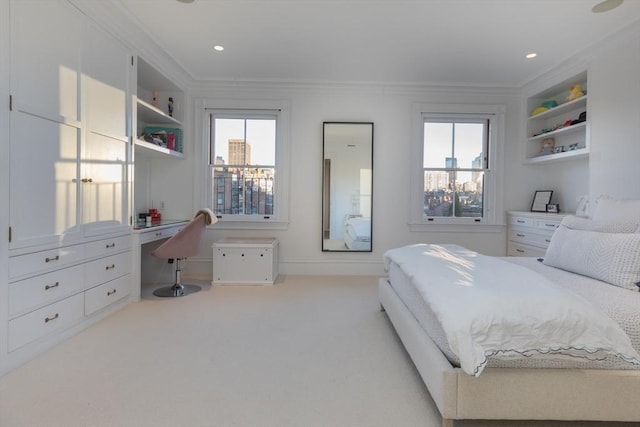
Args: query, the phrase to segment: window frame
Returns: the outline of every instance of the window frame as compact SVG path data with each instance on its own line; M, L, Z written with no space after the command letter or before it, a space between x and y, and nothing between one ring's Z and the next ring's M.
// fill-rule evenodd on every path
M483 232L501 231L504 219L503 206L503 154L505 127L505 107L501 104L445 104L413 103L412 108L412 135L410 168L411 174L410 186L411 190L409 213L409 226L411 231ZM424 168L423 164L424 148L424 124L427 119L440 119L444 121L455 120L464 120L464 118L482 119L488 119L489 133L484 173L483 198L483 206L484 214L482 218L474 217L424 217Z
M211 162L215 159L211 130L210 115L214 112L226 114L251 115L276 115L276 136L275 159L274 210L273 215L250 215L228 214L217 215L218 221L216 227L222 229L287 229L289 218L289 176L290 172L289 155L289 123L290 110L288 102L279 100L201 99L196 102L197 113L195 119L201 122L195 125L201 129L202 156L201 165L202 170L201 177L201 204L213 209L214 186L212 170L217 166Z

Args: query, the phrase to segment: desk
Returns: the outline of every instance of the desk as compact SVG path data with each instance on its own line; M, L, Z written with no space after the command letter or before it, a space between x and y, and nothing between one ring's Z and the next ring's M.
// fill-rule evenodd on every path
M132 281L133 285L132 290L132 301L140 301L142 279L141 268L141 261L142 245L152 242L168 238L174 235L181 230L183 226L187 224L189 220L164 220L159 224L147 227L135 228L132 231Z

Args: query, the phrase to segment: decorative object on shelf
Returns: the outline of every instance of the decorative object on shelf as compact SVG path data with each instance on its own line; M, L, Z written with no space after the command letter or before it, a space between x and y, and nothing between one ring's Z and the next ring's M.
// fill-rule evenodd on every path
M581 113L580 112L578 119L572 121L571 124L572 125L573 125L587 121L586 120L586 111Z
M584 92L581 84L577 84L572 86L569 88L569 94L566 98L565 100L566 102L570 102L581 97L585 94Z
M533 201L531 207L531 212L547 212L547 205L550 204L551 198L554 191L548 190L541 191L536 191L534 195Z
M158 96L158 92L154 90L152 93L152 105L157 108L159 108Z
M572 143L574 144L570 144L569 147L568 151L572 151L577 150L578 146L578 143Z
M174 102L173 97L169 97L168 100L168 115L171 117L173 117Z
M554 147L553 152L554 153L560 153L564 152L564 146L556 146L558 147Z
M554 138L545 138L542 143L542 149L540 153L540 155L546 155L551 154L554 152L555 142Z
M546 208L547 213L559 213L560 211L559 204L548 204L547 203Z

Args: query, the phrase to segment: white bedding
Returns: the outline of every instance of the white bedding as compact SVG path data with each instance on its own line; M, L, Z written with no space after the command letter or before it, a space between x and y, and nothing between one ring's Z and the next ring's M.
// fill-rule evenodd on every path
M349 249L370 250L371 248L371 218L355 217L350 217L345 223L345 231L344 240L346 245Z
M632 347L628 337L612 319L585 300L555 286L542 276L529 269L496 258L483 256L455 245L415 245L388 251L384 257L386 268L393 260L414 283L420 295L427 301L441 325L450 346L464 371L472 375L480 375L487 362L487 358L542 357L601 359L610 354L627 363L640 364L640 356ZM496 281L498 269L507 280ZM458 303L453 310L449 309L454 301Z

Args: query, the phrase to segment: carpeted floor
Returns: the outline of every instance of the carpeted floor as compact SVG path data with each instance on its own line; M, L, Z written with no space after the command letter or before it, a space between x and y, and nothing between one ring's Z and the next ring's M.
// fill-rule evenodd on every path
M142 302L134 303L56 347L44 355L0 378L0 426L64 427L105 426L145 427L238 426L292 427L335 426L426 427L442 425L439 414L377 300L377 277L341 277L291 276L279 278L275 286L205 286L204 291L179 299L161 299L153 297L150 288L144 288ZM592 423L499 422L459 422L463 426L552 426L612 425Z

